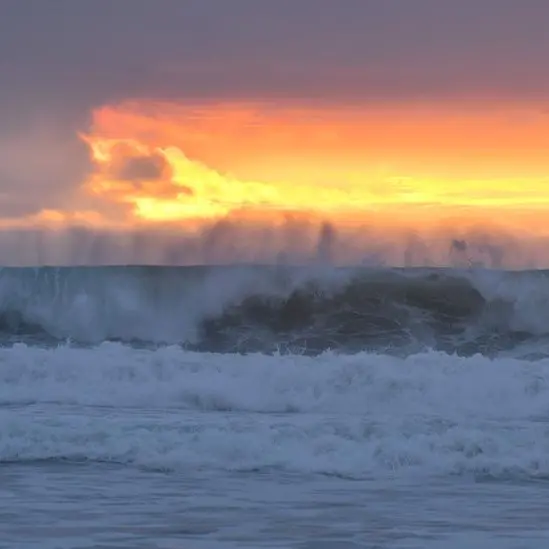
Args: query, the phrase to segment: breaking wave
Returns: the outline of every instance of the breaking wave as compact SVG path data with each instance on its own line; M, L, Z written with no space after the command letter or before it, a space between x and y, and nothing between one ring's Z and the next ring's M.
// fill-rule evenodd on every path
M47 349L20 344L0 350L0 463L59 462L97 462L162 470L251 471L277 469L301 473L317 473L358 478L397 474L473 475L477 478L549 479L549 359L527 362L511 358L461 357L429 352L403 358L362 353L344 356L326 352L316 357L191 353L174 346L153 350L132 348L118 343L104 343L91 349L62 346Z
M536 358L549 355L549 278L546 272L511 272L480 270L305 268L246 266L220 267L129 267L5 268L0 271L0 336L4 343L25 342L50 344L67 340L83 345L112 341L142 345L177 344L193 351L319 354L327 350L349 353L365 351L404 355L429 349L469 356L478 353L493 356L508 353L525 358Z

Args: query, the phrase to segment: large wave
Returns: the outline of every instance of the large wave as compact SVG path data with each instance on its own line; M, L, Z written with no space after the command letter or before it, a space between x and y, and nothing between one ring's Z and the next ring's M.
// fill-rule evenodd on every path
M430 349L465 355L513 353L533 357L549 354L549 278L545 272L514 272L419 269L355 269L240 266L236 267L141 267L7 268L0 270L0 332L5 343L18 341L48 343L70 339L77 344L117 341L143 345L180 344L191 350L222 352L283 352L314 354L329 350L344 352L373 351L396 354L405 354Z

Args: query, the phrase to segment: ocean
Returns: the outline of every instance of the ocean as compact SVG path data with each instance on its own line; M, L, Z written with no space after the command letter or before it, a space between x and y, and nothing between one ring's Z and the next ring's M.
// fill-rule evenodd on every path
M296 548L303 549L390 548L544 548L548 546L547 500L549 496L549 273L482 270L241 266L225 267L137 267L7 268L0 270L0 547L8 549L155 549Z

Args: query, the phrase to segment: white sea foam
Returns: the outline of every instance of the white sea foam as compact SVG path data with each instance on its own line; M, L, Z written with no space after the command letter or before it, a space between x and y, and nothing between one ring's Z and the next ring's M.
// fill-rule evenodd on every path
M279 322L276 329L265 327L268 314L257 320L245 306L236 317L237 328L251 338L256 337L265 344L264 350L272 350L274 344L286 345L293 337L310 340L325 338L325 348L346 348L347 343L355 350L360 331L349 316L378 318L368 330L363 326L363 348L387 349L389 343L399 346L402 342L394 334L372 344L372 334L395 330L404 342L409 337L417 349L427 346L449 350L447 329L455 330L461 321L465 322L463 332L454 336L450 345L472 344L467 353L478 351L488 354L492 351L517 357L549 356L549 318L548 313L549 277L543 272L510 272L479 270L434 271L423 269L402 271L371 269L335 270L329 267L287 268L241 266L218 268L168 268L132 267L82 269L74 268L0 269L0 336L10 341L24 339L47 341L69 339L89 343L99 343L106 340L120 340L128 342L186 343L202 350L217 350L215 336L221 332L227 337L224 350L241 349L240 332L223 323L223 313L232 306L243 306L246 297L255 296L267 301L274 296L286 298L297 288L307 288L306 282L316 281L306 292L308 301L296 307L305 315L315 299L328 300L338 292L348 292L346 303L327 303L321 315L312 312L309 325L330 326L325 333L313 326L313 333L305 334L288 323ZM376 280L388 283L382 289L373 285L369 296L356 311L351 310L359 296ZM333 343L332 333L337 327L334 319L342 312L346 314L342 339ZM219 319L225 331L218 326L212 333L204 330L205 320ZM376 297L384 297L387 310L372 304ZM394 317L395 312L408 308L409 319ZM263 337L262 329L270 331L271 339ZM280 301L271 314L279 314ZM489 341L498 340L490 348ZM319 295L311 293L313 286Z
M526 362L513 359L463 358L436 353L419 354L403 359L377 355L336 356L328 353L318 357L249 355L245 356L189 353L174 347L155 351L134 349L118 344L104 344L92 349L61 348L45 349L21 345L0 349L0 459L5 462L51 459L98 460L156 468L182 469L200 467L236 470L276 467L303 472L361 476L414 473L549 476L549 360Z

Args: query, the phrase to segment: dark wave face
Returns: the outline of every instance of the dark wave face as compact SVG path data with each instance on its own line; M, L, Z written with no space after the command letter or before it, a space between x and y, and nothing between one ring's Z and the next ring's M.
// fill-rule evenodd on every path
M547 306L549 279L544 272L509 273L488 271L332 269L249 267L125 267L8 269L0 270L0 339L5 344L19 342L49 344L69 339L76 344L96 344L103 341L120 341L138 345L180 344L191 350L210 352L283 352L315 354L330 350L347 353L370 351L401 355L431 349L464 355L480 353L492 356L505 353L533 358L549 355L549 310Z

